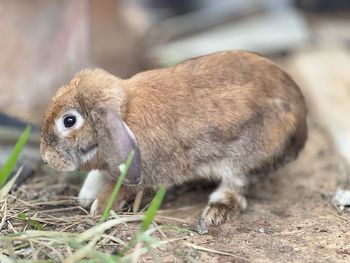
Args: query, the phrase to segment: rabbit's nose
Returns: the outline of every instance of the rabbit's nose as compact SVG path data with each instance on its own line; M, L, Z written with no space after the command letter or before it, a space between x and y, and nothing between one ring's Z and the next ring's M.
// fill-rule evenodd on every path
M48 162L43 156L42 160L45 165L49 164L48 163Z

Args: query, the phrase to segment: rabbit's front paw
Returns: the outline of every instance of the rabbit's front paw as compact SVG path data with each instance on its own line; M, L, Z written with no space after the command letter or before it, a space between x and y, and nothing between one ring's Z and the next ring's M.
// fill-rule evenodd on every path
M81 206L85 208L87 207L98 197L101 190L106 184L107 182L111 181L111 180L107 174L102 171L97 170L93 170L88 173L88 174L80 191L78 197L78 201Z

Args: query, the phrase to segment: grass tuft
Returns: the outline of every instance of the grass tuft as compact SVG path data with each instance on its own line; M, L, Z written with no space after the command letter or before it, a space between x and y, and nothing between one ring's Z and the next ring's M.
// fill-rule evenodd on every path
M15 167L17 161L20 153L21 153L23 147L27 141L30 134L31 128L30 124L24 130L13 149L10 154L6 162L2 168L0 170L0 187L2 187Z
M1 220L0 229L5 225L5 222L10 225L14 233L8 233L0 237L0 262L78 262L83 261L90 262L114 262L118 261L125 262L135 262L142 254L149 253L156 262L160 261L154 249L167 243L167 241L161 241L151 236L159 228L151 227L153 221L165 195L165 188L161 188L155 196L145 214L133 215L118 215L111 211L121 186L134 157L134 152L131 152L125 164L121 165L120 170L121 173L105 208L102 216L97 224L80 233L60 232L44 230L46 224L50 222L46 219L40 219L35 209L35 205L32 206L33 211L26 206L28 203L24 202L24 208L10 216L7 211L8 199L13 197L7 195L10 185L15 181L22 169L21 167L16 175L5 185L2 190L4 201L0 212L3 216L3 220ZM4 183L14 167L20 152L28 137L31 127L27 127L18 141L11 154L7 163L1 171L2 180ZM125 242L109 233L117 226L123 224L129 224L133 222L141 222L139 229L134 236L129 242ZM120 247L123 253L112 254L104 252L106 240ZM14 218L26 224L22 232L15 230L8 219ZM28 227L34 230L26 230ZM29 256L24 256L25 252Z
M25 222L31 227L36 230L42 230L43 228L43 224L42 224L35 220L32 220L25 212L21 212L18 214L18 218L24 222Z

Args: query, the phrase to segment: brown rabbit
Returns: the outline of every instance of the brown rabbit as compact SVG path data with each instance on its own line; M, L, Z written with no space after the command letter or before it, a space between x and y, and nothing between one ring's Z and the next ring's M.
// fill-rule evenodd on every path
M206 233L208 225L219 224L225 221L227 216L237 211L246 209L247 203L243 195L248 185L277 167L297 157L298 153L303 147L307 137L306 115L307 111L302 93L293 80L284 71L268 60L255 54L243 51L226 51L191 59L173 67L142 72L127 80L122 80L100 69L85 69L79 72L69 84L62 87L58 90L43 119L41 149L42 159L52 167L64 171L71 171L77 169L86 169L91 170L79 195L79 199L82 205L89 205L93 201L91 213L99 213L103 209L119 174L118 166L126 160L130 151L134 149L136 153L131 168L127 174L124 187L114 208L121 209L127 199L134 195L137 190L175 185L194 180L211 180L219 183L217 190L211 194L208 205L202 213L198 227L199 233Z

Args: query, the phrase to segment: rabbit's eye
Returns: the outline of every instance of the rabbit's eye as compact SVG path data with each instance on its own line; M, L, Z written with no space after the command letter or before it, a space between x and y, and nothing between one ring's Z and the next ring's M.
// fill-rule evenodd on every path
M73 109L68 111L61 115L61 117L56 119L55 122L57 130L61 135L65 136L69 134L72 130L77 130L83 127L84 121L84 119L82 115L76 110Z
M73 115L69 115L63 118L65 119L63 120L65 128L69 128L73 127L76 123L76 117Z

